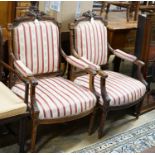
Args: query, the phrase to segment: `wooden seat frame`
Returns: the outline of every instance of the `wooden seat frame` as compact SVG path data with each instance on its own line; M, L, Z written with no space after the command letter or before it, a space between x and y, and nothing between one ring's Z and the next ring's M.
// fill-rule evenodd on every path
M132 103L125 105L113 107L109 106L110 100L106 90L106 79L108 76L104 71L104 69L108 69L108 63L104 65L99 66L101 67L101 70L97 71L97 72L101 77L100 81L101 80L100 84L101 88L101 95L103 99L104 103L102 107L100 104L100 108L102 112L100 119L100 122L98 132L98 137L100 138L104 135L104 131L103 131L106 118L107 115L109 111L113 111L117 110L126 109L130 107L135 106L135 112L136 118L138 118L140 113L140 111L145 95L143 96L138 100ZM70 37L71 51L74 56L80 59L80 56L78 55L78 51L76 51L75 44L75 40L74 42L75 36L75 26L81 22L87 21L91 21L91 17L92 18L95 20L99 20L105 25L107 25L106 20L105 22L101 16L97 16L94 12L88 11L87 12L82 14L84 15L76 19L75 20L73 24L72 22L69 26L70 32ZM147 84L144 78L143 77L141 70L144 64L143 62L137 59L137 60L132 63L137 66L136 75L138 80L140 80L147 88ZM70 79L74 80L75 78L84 74L84 73L79 72L75 72L74 68L70 66L70 71L68 75L69 79ZM114 54L114 50L107 42L108 50L109 48L108 57L107 61L108 60L110 55L113 54ZM99 98L100 96L95 91L97 97Z

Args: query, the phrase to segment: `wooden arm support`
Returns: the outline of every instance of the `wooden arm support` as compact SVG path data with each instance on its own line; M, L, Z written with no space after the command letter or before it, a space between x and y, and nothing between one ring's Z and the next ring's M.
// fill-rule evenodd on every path
M109 112L106 110L110 109L107 107L109 107L110 99L107 93L106 88L106 77L108 76L101 76L100 80L101 82L100 81L101 95L104 102L103 106L101 107L104 109L101 109L106 111L104 112Z
M146 64L142 61L138 60L137 59L134 63L137 67L137 72L136 70L137 77L146 87L147 88L148 88L148 84L144 78L144 77L141 71L143 66Z

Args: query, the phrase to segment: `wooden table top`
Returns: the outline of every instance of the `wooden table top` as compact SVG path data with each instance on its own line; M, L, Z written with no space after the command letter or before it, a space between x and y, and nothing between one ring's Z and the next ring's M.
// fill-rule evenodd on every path
M137 21L132 21L128 22L122 21L124 22L109 22L107 26L108 29L111 30L115 31L116 30L130 29L136 29L137 27Z

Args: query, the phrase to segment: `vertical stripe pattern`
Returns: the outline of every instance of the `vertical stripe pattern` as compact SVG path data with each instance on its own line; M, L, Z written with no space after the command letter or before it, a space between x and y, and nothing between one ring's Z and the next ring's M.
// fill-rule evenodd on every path
M38 80L38 84L36 88L36 103L40 112L39 114L39 118L41 119L45 119L64 118L62 117L77 115L83 112L87 111L95 107L96 102L96 98L93 94L93 93L89 91L89 89L76 85L72 82L63 78L59 77L53 77L55 78L42 79ZM17 95L23 98L25 93L25 88L24 84L20 83L21 84L16 84L12 89ZM29 101L30 103L30 98Z
M15 40L14 44L15 50L15 54L19 60L21 60L33 73L34 74L46 73L50 72L54 72L58 71L59 67L59 37L58 28L54 23L47 21L36 21L32 22L28 22L22 23L14 29L14 38Z
M98 20L94 20L94 22L89 21L81 22L75 27L75 47L78 52L79 56L86 58L86 59L95 64L98 65L106 64L107 62L107 30L103 23L102 22Z
M137 80L122 74L110 71L104 71L108 74L108 78L106 80L106 86L107 92L111 100L110 102L110 106L118 106L128 104L136 101L142 97L145 93L146 92L146 88L144 84ZM87 75L86 75L76 78L74 82L79 85L88 88L89 86L89 76ZM98 74L95 78L95 83L94 81L96 93L97 92L101 95L100 82L100 77ZM103 104L103 100L102 97L100 97L100 103Z

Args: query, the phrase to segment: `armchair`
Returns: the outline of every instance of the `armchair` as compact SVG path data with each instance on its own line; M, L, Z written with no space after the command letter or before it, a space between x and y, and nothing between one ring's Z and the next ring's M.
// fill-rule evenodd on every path
M75 22L70 24L70 30L71 50L73 55L82 61L88 64L90 68L91 68L97 72L97 74L94 78L95 93L99 98L100 109L102 110L102 114L100 119L100 123L98 133L98 137L100 138L104 135L103 129L107 114L110 111L118 110L128 108L132 106L136 107L135 112L137 119L140 113L140 109L145 95L147 83L145 81L141 73L141 69L144 64L143 62L137 59L137 57L126 53L118 49L114 50L107 42L107 29L104 21L101 16L97 16L92 12L89 11L85 13L84 12L83 16L75 20ZM109 71L107 66L108 56L108 49L115 55L121 58L137 65L138 66L137 75L138 80L116 72ZM70 70L70 79L73 79L75 83L81 86L88 88L89 86L89 81L88 83L89 75L79 75L73 68ZM75 73L77 73L77 77L76 78Z
M29 104L29 108L31 112L32 124L31 151L34 152L36 140L37 128L40 124L54 124L66 122L81 118L87 115L91 114L91 117L89 129L90 132L93 125L94 114L96 105L96 97L93 93L93 77L96 73L87 64L80 60L72 56L67 56L61 48L60 41L60 29L59 25L53 18L49 17L43 13L40 13L37 9L33 13L28 16L17 19L12 25L9 25L9 30L10 37L9 41L10 59L10 64L12 68L14 67L16 72L18 72L18 76L22 77L28 81L28 86L25 88L23 83L19 83L12 81L14 75L10 75L10 78L13 92L14 92L23 99L25 95L26 100ZM90 77L90 90L82 87L64 78L60 70L61 55L72 65L81 69L89 73Z

